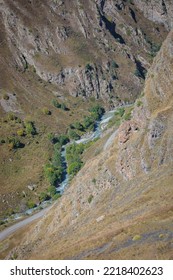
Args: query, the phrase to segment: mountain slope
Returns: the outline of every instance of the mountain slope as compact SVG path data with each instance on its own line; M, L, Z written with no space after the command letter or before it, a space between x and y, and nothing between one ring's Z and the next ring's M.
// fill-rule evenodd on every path
M122 124L113 140L108 142L108 136L100 140L95 146L102 148L102 153L87 161L61 199L37 225L26 234L21 244L14 250L19 258L40 259L172 259L173 255L172 241L173 237L173 223L172 190L173 176L172 169L173 159L172 155L173 143L173 132L172 128L173 114L173 96L172 92L173 74L173 30L168 36L148 73L143 97L136 101L132 119Z
M130 1L112 0L86 1L82 0L74 1L34 0L26 1L18 0L14 1L8 0L1 0L0 5L0 22L1 26L0 35L0 114L1 118L0 125L1 132L0 145L0 179L1 183L0 200L0 217L8 216L14 212L24 211L30 201L38 204L40 194L46 191L49 183L45 178L44 167L52 156L53 149L47 136L51 134L66 134L71 124L82 119L84 115L89 114L88 109L96 102L102 103L106 109L110 109L118 105L133 102L140 94L143 86L146 73L168 32L171 23L172 7L169 0L164 1L167 11L163 16L163 6L154 1L150 1L155 7L157 16L151 17L151 8L148 1ZM25 133L27 122L33 123L36 131L35 136ZM62 110L53 106L57 102L67 105L68 110ZM18 141L22 144L15 149L11 149L14 141ZM33 191L29 190L30 186L35 186ZM149 10L149 16L145 11Z

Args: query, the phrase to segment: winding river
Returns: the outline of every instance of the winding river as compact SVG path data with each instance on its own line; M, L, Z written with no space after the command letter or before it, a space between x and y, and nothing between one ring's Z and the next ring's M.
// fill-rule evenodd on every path
M124 107L128 107L132 105L133 104L129 104L125 105L122 105L111 111L106 112L102 117L101 120L96 123L95 131L91 133L83 136L82 138L78 140L73 142L74 143L78 144L82 143L86 143L95 139L101 137L104 130L107 126L110 120L114 115L114 114L119 108ZM19 213L15 214L4 220L5 221L12 221L17 220L29 215L33 214L33 212L40 211L44 209L52 204L52 200L47 200L49 201L43 201L42 203L31 209L26 210L24 213ZM64 146L63 146L61 155L62 157L64 168L64 179L60 185L56 188L57 192L58 193L63 194L64 190L68 187L69 181L69 176L67 172L66 155L66 146L72 143L69 143Z

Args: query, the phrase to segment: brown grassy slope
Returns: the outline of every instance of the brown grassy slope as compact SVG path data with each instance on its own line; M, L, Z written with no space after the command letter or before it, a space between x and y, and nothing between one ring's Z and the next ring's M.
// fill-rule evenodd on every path
M40 259L139 259L173 259L172 241L173 237L172 230L173 213L172 202L173 197L172 190L173 179L172 166L173 131L172 126L173 113L172 108L172 79L173 59L172 55L173 41L173 32L171 32L154 62L147 79L145 89L145 95L141 100L142 104L135 107L132 120L124 123L119 129L118 135L108 149L85 164L59 202L54 207L24 238L21 245L15 249L19 258Z

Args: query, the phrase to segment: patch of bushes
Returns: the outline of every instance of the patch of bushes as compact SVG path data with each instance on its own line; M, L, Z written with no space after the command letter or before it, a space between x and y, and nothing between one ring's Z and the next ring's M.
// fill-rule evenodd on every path
M39 198L40 202L46 201L51 199L51 198L46 192L42 192L41 194L40 192Z
M66 144L70 141L68 135L62 134L60 136L56 138L58 143L62 146Z
M88 131L93 131L95 127L97 121L100 120L105 111L103 107L98 104L95 105L89 109L90 115L88 116L84 116L83 120L81 122L77 121L76 122L71 124L69 129L68 134L71 140L76 140L80 139L80 135L81 135Z
M120 108L115 112L115 116L120 116L122 118L125 112L125 108L122 107Z
M36 204L31 200L30 199L27 203L27 207L30 209L34 208L35 206L36 208Z
M88 130L93 130L94 128L95 121L92 116L85 116L83 121L82 124L85 131Z
M69 110L68 109L65 103L60 103L55 99L54 98L51 102L51 103L54 107L67 111L65 110Z
M71 129L69 129L68 134L69 138L72 140L79 140L80 138L79 134L75 131Z
M2 220L0 220L0 225L4 225L6 222Z
M91 113L92 118L96 121L97 119L97 121L100 120L105 111L103 107L98 104L94 106L89 110Z
M86 64L85 68L86 72L92 71L93 69L93 68L89 63L87 64Z
M52 133L48 133L48 138L52 144L57 144L56 147L57 148L61 149L60 148L64 145L67 144L70 140L68 136L69 135L63 134L59 136L54 136L56 135Z
M85 147L85 144L81 144L83 143L76 145L78 144L74 143L66 148L66 158L68 166L67 173L73 177L76 175L81 168L83 164L82 159L81 161L81 156L84 151Z
M55 186L51 186L48 188L48 192L51 197L53 197L56 193L56 187Z
M70 125L71 130L72 129L76 129L81 131L85 130L84 129L83 125L79 122L76 122Z
M63 169L62 163L61 161L61 157L58 161L58 159L53 159L53 162L51 163L46 164L44 168L44 172L46 177L48 180L50 184L51 185L55 186L56 184L61 182L62 181Z
M125 121L130 120L132 117L132 112L134 108L133 106L129 108L128 109L126 113L125 113L123 117Z
M50 140L51 140L54 145L54 150L52 158L49 163L46 164L44 168L44 173L50 184L50 185L55 187L56 185L61 183L63 179L63 161L61 155L62 146L68 143L69 141L69 137L66 135L61 135L57 137L56 137L51 133L48 135ZM55 188L54 191L55 193ZM50 189L49 190L50 192Z
M124 120L126 121L131 119L131 112L129 112L124 115Z
M60 198L61 196L61 194L57 193L51 198L54 200L56 200Z
M59 108L61 107L61 104L55 99L54 98L51 102L51 103L54 107Z
M8 140L8 147L11 149L16 149L22 147L22 143L20 141L17 137L8 137L7 142Z
M73 177L76 175L81 168L82 167L82 163L80 159L77 160L76 158L76 161L72 162L68 167L67 170L68 174L72 176Z

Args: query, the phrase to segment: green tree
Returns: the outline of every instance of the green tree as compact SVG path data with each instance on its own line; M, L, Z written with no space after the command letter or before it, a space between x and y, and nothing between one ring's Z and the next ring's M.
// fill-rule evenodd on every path
M31 121L26 121L25 124L26 133L31 135L35 135L36 133L36 129L33 122Z
M80 137L74 130L70 129L68 132L68 134L69 138L73 140L77 140L81 138Z
M46 192L42 192L41 194L40 192L39 198L40 202L42 202L50 199L51 198Z
M67 170L68 174L73 176L77 174L77 173L81 168L82 164L79 160L79 162L74 162L70 164Z

